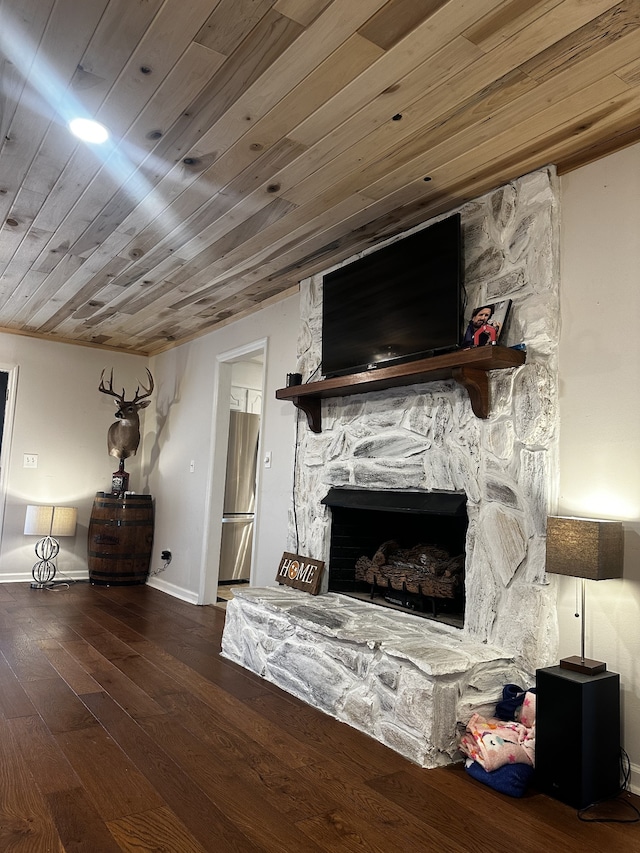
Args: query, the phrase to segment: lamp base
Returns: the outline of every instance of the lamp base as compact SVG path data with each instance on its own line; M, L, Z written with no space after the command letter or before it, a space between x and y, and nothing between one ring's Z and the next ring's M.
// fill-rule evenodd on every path
M576 655L560 660L559 667L589 675L594 675L606 671L606 663L582 657Z

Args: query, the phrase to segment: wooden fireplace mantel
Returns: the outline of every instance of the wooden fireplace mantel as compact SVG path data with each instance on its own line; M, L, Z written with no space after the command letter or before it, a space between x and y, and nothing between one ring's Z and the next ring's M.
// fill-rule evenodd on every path
M490 345L449 353L402 364L366 371L361 373L278 389L275 394L277 399L291 402L306 414L310 430L321 433L321 400L326 398L352 395L427 382L453 379L466 388L470 398L472 409L478 418L487 418L490 411L489 371L516 367L525 363L526 352L497 345Z

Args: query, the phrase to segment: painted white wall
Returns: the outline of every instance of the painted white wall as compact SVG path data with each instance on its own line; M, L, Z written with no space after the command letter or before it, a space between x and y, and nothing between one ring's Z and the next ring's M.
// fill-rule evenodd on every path
M607 662L608 669L621 674L623 721L623 745L633 764L633 788L640 791L640 398L638 380L640 373L640 336L638 332L640 313L640 145L636 145L562 177L562 223L561 332L559 354L561 434L559 514L623 520L625 532L624 579L587 583L586 656ZM580 653L579 620L575 618L575 581L561 577L559 601L560 657Z
M232 365L232 384L235 385L256 390L261 390L262 384L263 367L262 364L251 362L239 362Z
M7 494L3 532L0 548L0 580L21 580L29 576L35 560L35 538L23 535L25 511L28 504L56 503L79 507L76 537L62 539L58 566L60 573L69 571L75 576L87 577L87 533L93 500L97 491L110 489L112 473L119 463L107 452L107 431L114 418L114 400L97 390L102 368L114 368L114 384L132 394L139 379L145 381L146 358L0 333L0 363L4 366L18 366L18 373L11 445L6 473ZM127 460L126 469L130 474L130 489L144 492L139 454ZM38 468L23 468L24 453L38 455Z
M150 366L156 382L156 423L152 415L146 420L145 463L149 469L150 490L156 500L156 536L151 571L161 566L159 555L162 549L172 550L172 562L162 573L151 577L150 583L188 601L199 601L201 575L217 571L217 555L211 545L210 525L219 524L225 469L223 465L214 465L214 449L222 435L215 436L216 408L219 390L228 410L228 389L231 379L230 369L224 389L217 388L218 359L221 355L266 339L266 355L261 432L262 451L271 450L272 467L259 469L254 558L253 585L272 585L283 552L287 546L287 513L291 502L295 421L293 405L275 400L275 391L285 385L287 373L295 368L300 299L295 295L239 321L153 358ZM209 589L201 603L208 603L212 598Z

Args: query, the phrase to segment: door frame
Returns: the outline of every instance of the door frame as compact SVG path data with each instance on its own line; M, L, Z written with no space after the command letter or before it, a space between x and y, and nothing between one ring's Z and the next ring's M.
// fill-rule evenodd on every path
M2 448L0 454L0 544L3 540L5 511L8 491L9 472L16 402L18 377L18 365L12 364L0 363L0 371L8 373L8 378L5 408L4 424L2 438Z
M262 372L262 389L266 388L266 371L268 338L263 338L218 354L216 359L212 413L212 440L205 505L202 557L197 604L211 604L216 602L222 535L222 517L227 458L232 366L234 362L246 361L249 356L261 354L263 359ZM260 487L262 476L262 466L257 463L255 515L252 536L252 554L250 583L254 576L256 551L255 542L260 510ZM261 422L258 446L258 461L262 458L263 427Z

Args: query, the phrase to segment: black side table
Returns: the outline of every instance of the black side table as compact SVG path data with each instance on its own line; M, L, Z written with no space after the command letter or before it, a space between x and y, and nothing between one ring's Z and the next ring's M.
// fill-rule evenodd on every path
M539 790L577 809L584 808L595 802L616 796L620 789L620 679L618 674L606 671L595 675L588 675L555 666L537 670L536 723L536 782Z

